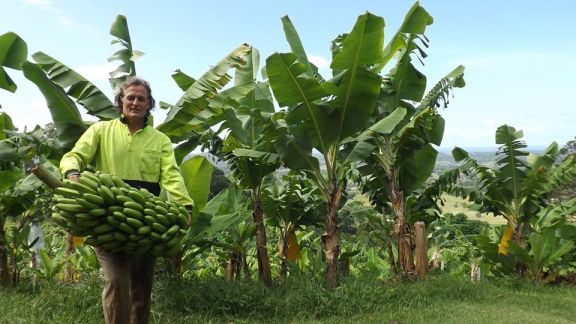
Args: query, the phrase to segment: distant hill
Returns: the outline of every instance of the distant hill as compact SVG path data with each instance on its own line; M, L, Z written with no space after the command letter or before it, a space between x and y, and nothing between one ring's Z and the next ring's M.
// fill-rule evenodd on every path
M495 160L495 156L497 149L496 147L470 147L468 148L464 148L470 155L470 156L481 164L490 167ZM440 148L434 169L434 173L438 174L444 170L457 167L457 164L452 157L451 148ZM217 159L216 157L206 152L196 152L188 156L203 155L216 167L220 169L227 175L230 171L226 163ZM541 154L546 147L540 146L530 147L529 146L528 151L534 154ZM321 154L314 152L313 154L319 161L322 169L324 165L324 161ZM280 170L281 172L285 172L287 170Z
M468 148L464 148L470 155L475 160L482 165L486 166L490 166L494 163L497 150L497 147L472 147ZM440 171L456 167L457 165L452 156L451 149L444 148L440 148L439 151L434 170L435 173L439 173ZM540 154L544 151L546 147L542 146L527 147L528 152L535 154Z

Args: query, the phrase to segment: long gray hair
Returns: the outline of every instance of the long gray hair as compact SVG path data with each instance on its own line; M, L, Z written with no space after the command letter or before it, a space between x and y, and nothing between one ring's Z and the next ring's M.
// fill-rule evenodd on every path
M140 86L138 85L144 86L148 93L148 97L149 107L147 114L148 116L151 110L155 107L155 100L152 95L150 84L145 80L139 77L131 76L126 79L122 84L119 91L115 96L114 101L115 109L120 115L122 112L122 98L124 97L124 93L126 89L132 86Z

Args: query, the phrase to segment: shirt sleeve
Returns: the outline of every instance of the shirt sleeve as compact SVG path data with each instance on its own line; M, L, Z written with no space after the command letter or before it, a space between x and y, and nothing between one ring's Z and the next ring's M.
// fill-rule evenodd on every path
M67 171L72 170L76 170L80 171L86 167L93 159L99 146L99 136L95 126L97 124L93 124L86 130L78 140L72 150L65 154L60 161L60 170L62 174L66 174Z
M168 194L170 199L185 206L193 206L193 201L190 197L182 176L176 163L172 143L168 140L166 140L163 145L162 151L160 183L162 187Z

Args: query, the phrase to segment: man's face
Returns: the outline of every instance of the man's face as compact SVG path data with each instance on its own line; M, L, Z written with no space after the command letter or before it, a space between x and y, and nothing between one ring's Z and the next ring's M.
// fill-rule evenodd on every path
M136 120L145 118L150 104L148 98L148 93L146 89L143 85L135 85L129 87L124 91L124 95L122 99L122 112L125 117L129 120L133 119Z

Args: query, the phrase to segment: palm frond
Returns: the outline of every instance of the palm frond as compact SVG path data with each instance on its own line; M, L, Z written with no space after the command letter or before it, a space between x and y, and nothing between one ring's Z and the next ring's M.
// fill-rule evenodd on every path
M114 105L102 91L89 81L73 70L59 61L41 51L31 55L37 63L46 73L50 80L64 89L67 89L66 93L73 98L86 109L88 114L95 116L103 120L108 120L118 117L117 113L114 109Z
M435 86L431 88L429 92L427 93L418 106L418 109L422 109L426 107L432 107L437 108L442 107L446 108L449 103L449 99L451 92L454 87L460 88L465 86L464 75L464 66L460 65L439 81L437 82Z

